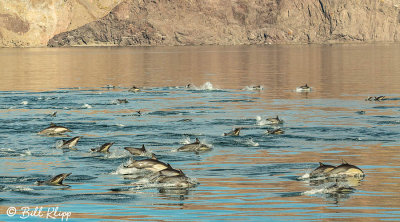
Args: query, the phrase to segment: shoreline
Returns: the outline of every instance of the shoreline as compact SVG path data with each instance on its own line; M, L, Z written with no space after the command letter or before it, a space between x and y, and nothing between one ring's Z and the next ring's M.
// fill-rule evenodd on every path
M295 46L318 45L324 46L329 45L393 45L400 44L400 41L353 41L343 42L334 41L330 42L322 42L318 43L314 42L310 43L296 42L286 42L263 44L212 44L187 45L130 45L124 46L113 44L101 44L79 45L70 45L54 47L55 46L13 46L15 47L9 46L1 46L0 44L0 49L9 49L13 48L20 49L26 48L27 49L50 49L55 48L53 49L60 48L58 49L67 48L154 48L158 47L162 48L171 47L169 48L180 47L242 47L246 46L250 47L263 46Z

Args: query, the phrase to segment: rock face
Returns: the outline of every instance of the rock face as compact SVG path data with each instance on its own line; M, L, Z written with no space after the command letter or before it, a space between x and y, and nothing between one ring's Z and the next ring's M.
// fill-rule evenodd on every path
M400 28L400 0L263 0L124 0L104 1L87 0L41 1L27 0L33 9L42 9L30 12L15 11L4 13L5 3L0 3L0 44L22 46L40 46L47 45L52 47L67 46L93 46L102 45L125 46L174 45L229 45L252 44L291 43L316 43L398 41ZM46 2L35 4L40 6L34 7L34 2ZM100 2L104 7L99 6Z
M35 47L46 46L49 39L58 33L68 31L80 27L89 22L97 20L110 12L121 0L29 0L19 1L11 0L0 0L0 47Z

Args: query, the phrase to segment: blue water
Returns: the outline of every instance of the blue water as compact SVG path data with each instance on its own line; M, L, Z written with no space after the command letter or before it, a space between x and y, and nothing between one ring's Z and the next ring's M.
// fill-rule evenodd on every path
M400 93L391 90L399 85L388 82L388 90L379 92L387 96L386 100L379 102L364 100L371 95L367 90L370 83L363 83L362 92L354 93L350 90L337 94L317 91L323 87L316 81L314 91L306 94L295 92L295 87L288 86L280 91L265 84L263 91L254 91L246 89L250 84L226 88L221 77L213 81L205 71L202 77L209 80L195 82L196 88L188 89L181 85L160 85L150 84L137 93L128 92L129 87L120 84L111 90L102 85L90 87L72 87L34 91L5 90L0 92L0 110L1 116L0 139L0 221L42 221L46 219L32 216L23 220L21 207L42 207L46 211L58 207L60 212L71 212L68 221L205 221L228 220L251 221L328 220L350 221L357 220L400 220L400 168L398 151L400 130L399 110ZM133 158L142 159L147 157L132 157L123 147L141 147L142 143L161 160L184 172L187 176L198 183L195 187L175 189L157 184L143 183L143 175L122 175L119 170ZM345 182L352 189L348 192L327 191L332 181L319 184L302 177L318 166L318 162L340 165L342 159L360 167L366 175L363 179ZM212 151L201 153L175 151L182 145L193 142L195 138L212 147ZM61 136L43 136L36 133L53 123L67 127L73 131ZM38 186L34 182L48 179L60 173L73 173L63 181L67 186ZM76 146L77 150L59 149L57 143L75 136L83 136ZM115 142L108 154L93 153L89 150L109 142ZM279 126L264 124L263 120L277 115L285 121ZM266 130L279 127L286 132L282 135L267 135ZM243 127L239 136L222 136L236 127ZM19 211L14 217L7 216L6 210L13 206ZM119 104L116 99L127 99L129 103ZM142 112L141 116L135 115L138 110ZM57 111L55 118L49 115ZM220 52L228 52L223 47Z

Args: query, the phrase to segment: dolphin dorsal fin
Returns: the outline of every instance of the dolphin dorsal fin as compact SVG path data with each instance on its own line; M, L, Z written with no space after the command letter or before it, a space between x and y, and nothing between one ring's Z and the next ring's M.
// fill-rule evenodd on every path
M200 144L200 142L198 138L196 138L195 143L196 144Z
M342 164L348 164L343 158L342 160Z
M99 150L101 152L107 152L108 154L110 147L115 143L113 142L111 143L106 143L101 146Z
M142 151L146 151L144 143L141 148Z
M58 185L62 185L63 180L72 173L67 173L69 174L61 174L57 175L51 179L50 178L50 183L53 184Z
M153 152L151 159L156 160L157 160L157 158L155 154Z
M325 165L321 162L319 162L319 163L321 167Z

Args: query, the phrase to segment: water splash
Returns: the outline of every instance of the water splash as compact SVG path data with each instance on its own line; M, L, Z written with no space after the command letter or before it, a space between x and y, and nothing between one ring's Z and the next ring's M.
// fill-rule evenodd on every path
M253 138L248 138L247 140L246 138L245 144L248 145L255 147L258 147L259 145L259 143L253 141Z
M81 108L86 109L91 109L92 107L92 106L88 104L84 104L84 106L83 104Z

